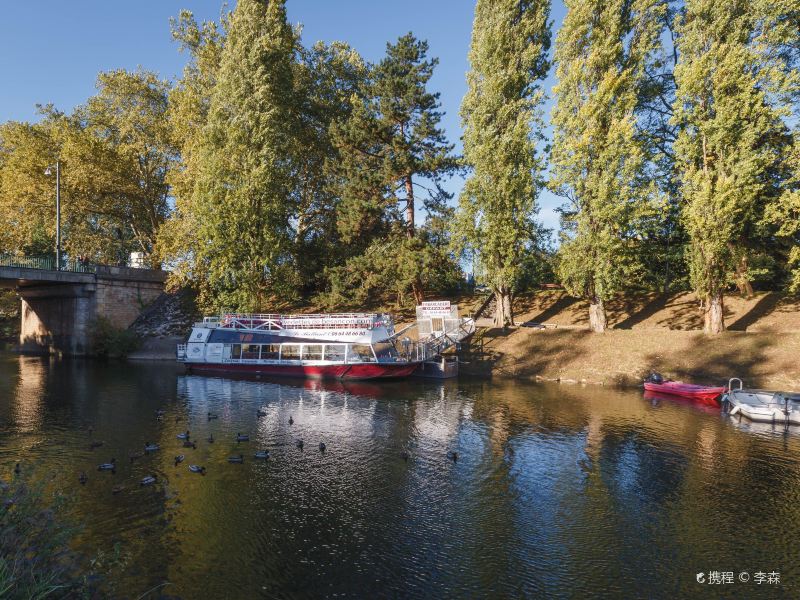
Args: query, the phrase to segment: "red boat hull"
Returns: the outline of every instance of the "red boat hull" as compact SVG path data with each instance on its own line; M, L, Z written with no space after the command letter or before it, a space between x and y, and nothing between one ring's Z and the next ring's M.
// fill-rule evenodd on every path
M719 398L726 388L718 387L703 386L673 381L665 381L659 384L650 382L644 382L644 390L663 394L667 394L689 399L700 403L719 406Z
M398 378L411 375L417 368L420 363L369 363L330 365L290 365L211 363L186 363L187 371L195 373L206 373L222 375L227 374L245 374L273 376L305 377L323 379L358 380Z

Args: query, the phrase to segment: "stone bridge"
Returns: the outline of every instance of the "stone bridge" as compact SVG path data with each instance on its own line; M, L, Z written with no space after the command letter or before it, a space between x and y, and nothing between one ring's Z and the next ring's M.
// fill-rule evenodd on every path
M80 270L75 271L0 265L0 287L14 288L21 299L20 352L49 353L70 356L87 355L90 351L90 333L92 325L98 317L106 317L115 327L126 328L134 321L143 308L164 291L165 271L137 268L81 265Z

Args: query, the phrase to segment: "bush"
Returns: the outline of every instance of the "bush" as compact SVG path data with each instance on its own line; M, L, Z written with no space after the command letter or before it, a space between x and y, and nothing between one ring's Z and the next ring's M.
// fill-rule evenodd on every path
M135 333L130 330L116 327L107 319L103 317L98 317L93 323L90 336L91 340L91 350L94 355L102 357L123 357L136 350L139 346L139 340Z
M16 294L13 290L0 290L0 342L17 342L19 338L20 322L20 301Z

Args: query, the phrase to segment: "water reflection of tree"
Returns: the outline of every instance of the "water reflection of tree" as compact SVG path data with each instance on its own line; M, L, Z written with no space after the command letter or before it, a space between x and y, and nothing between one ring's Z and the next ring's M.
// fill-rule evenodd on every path
M553 539L561 539L568 549L568 560L562 575L580 589L590 590L613 581L624 582L626 595L637 589L644 593L653 589L652 582L641 582L640 574L662 564L655 576L681 593L689 591L690 577L676 585L676 574L667 571L680 566L688 572L723 556L729 562L768 557L783 556L788 547L785 541L774 545L775 535L764 535L767 530L791 532L780 540L794 539L800 528L800 507L797 502L800 477L797 460L784 458L798 450L797 437L761 437L743 434L717 413L697 411L693 407L665 401L653 405L635 393L612 390L500 383L487 386L488 393L476 405L474 416L486 421L495 452L507 455L510 461L535 461L520 468L538 468L537 462L550 461L539 482L525 482L541 490L530 510L541 510L542 505L558 505L561 516L575 523L593 523L595 527L575 527L557 520L545 526ZM751 531L758 549L736 550L742 543L736 529ZM553 446L575 463L573 469L549 453ZM547 470L559 473L560 486L548 487ZM582 471L586 474L580 494L571 476ZM584 459L570 442L582 439ZM530 444L534 450L527 454L518 450L521 444ZM518 448L509 454L508 445Z

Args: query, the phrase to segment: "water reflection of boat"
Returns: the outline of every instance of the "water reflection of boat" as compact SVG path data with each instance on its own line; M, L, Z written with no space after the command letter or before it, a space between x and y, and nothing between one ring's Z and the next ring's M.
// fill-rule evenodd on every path
M375 382L356 380L312 379L300 377L271 377L242 374L219 376L194 374L178 377L178 393L198 397L211 393L223 397L231 397L238 382L260 384L311 391L325 394L336 393L375 399L391 397L406 397L423 388L430 390L433 384L428 380L410 379Z
M659 375L655 373L643 383L645 390L650 392L686 398L695 402L715 406L719 406L719 398L726 389L721 386L716 387L691 384L677 381L665 380Z
M783 436L800 433L800 429L790 425L784 421L768 422L756 422L743 417L740 413L729 419L730 423L739 430L752 434L771 436L779 435Z
M379 384L361 380L310 379L306 378L280 377L262 377L258 381L316 391L336 392L377 398L392 394L396 394L399 389L408 389L413 383L406 380L401 380L390 382L383 382Z
M655 405L661 402L687 406L693 409L710 414L720 413L718 407L713 404L699 403L692 399L682 397L669 394L664 394L651 391L645 389L644 398Z
M314 379L301 377L276 376L272 377L241 373L236 374L214 375L190 375L186 377L196 380L202 380L213 387L226 387L223 380L251 382L297 388L320 392L335 392L374 398L380 398L389 395L401 394L423 385L430 387L430 382L423 382L419 380L401 380L383 381L379 384L363 380ZM220 385L214 386L213 381L220 381Z

